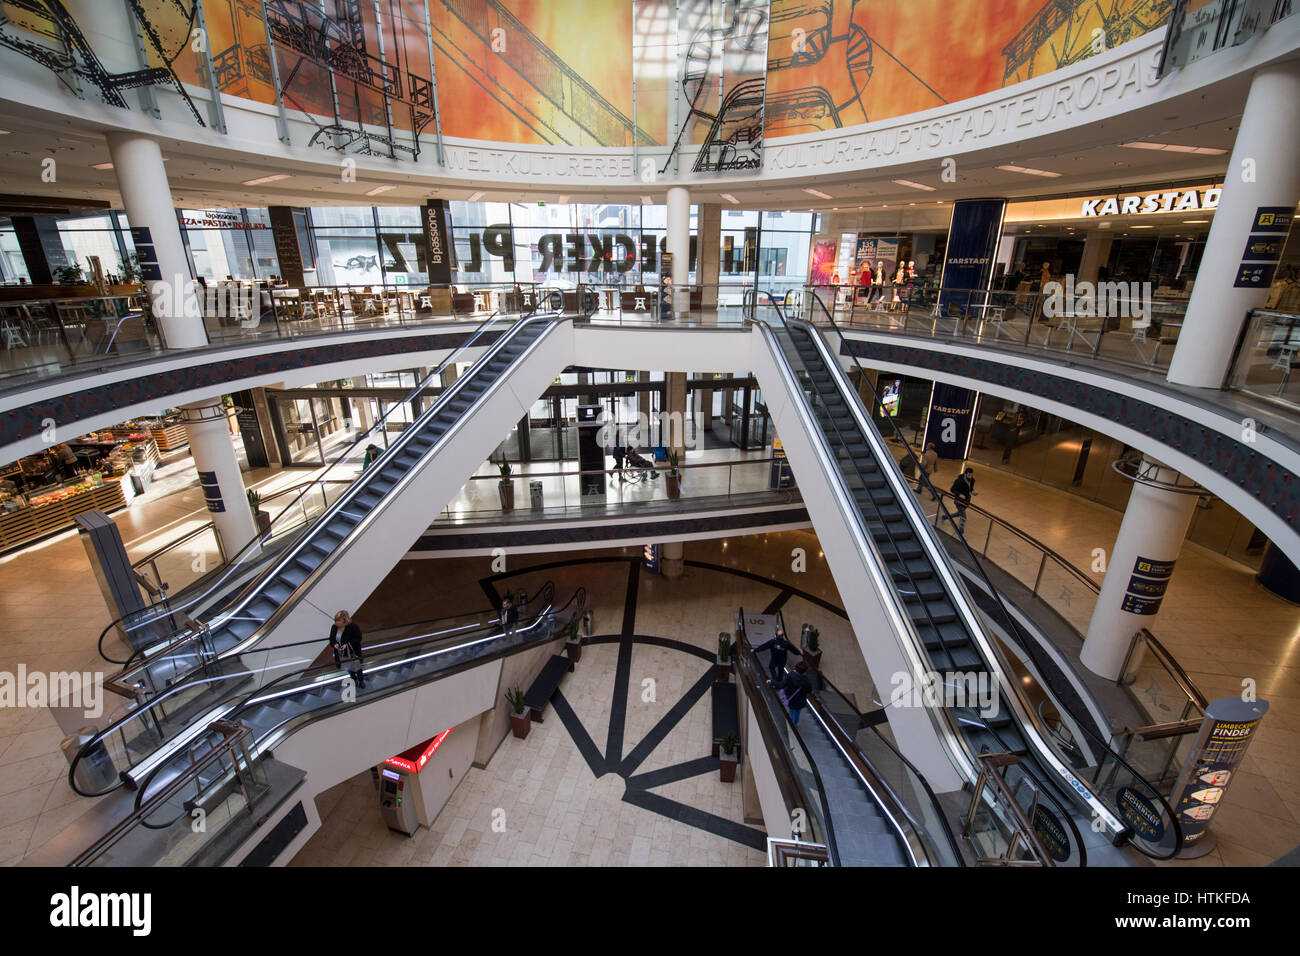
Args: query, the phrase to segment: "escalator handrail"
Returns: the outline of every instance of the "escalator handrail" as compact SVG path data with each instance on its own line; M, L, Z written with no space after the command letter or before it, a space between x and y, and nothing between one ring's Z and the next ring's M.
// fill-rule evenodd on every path
M497 320L501 310L496 310L471 333L470 337L458 346L434 369L420 381L402 402L395 403L374 422L371 427L353 442L311 482L307 482L297 499L285 506L271 522L272 528L284 515L289 513L310 488L325 481L327 474L341 462L348 460L362 443L373 436L377 428L386 424L387 417L420 396L434 376L439 376L444 369L462 353L474 347L477 342ZM169 616L172 612L190 607L211 593L236 567L240 566L251 552L262 545L270 535L259 533L226 562L227 571L203 593L192 598L184 604L142 620L137 620L125 629L132 630L159 619ZM157 603L118 618L105 627L99 639L99 646L110 630L134 616L152 611L164 602ZM535 307L521 317L521 321L532 315ZM315 520L322 518L330 510L326 508Z
M935 816L939 823L952 854L960 865L966 865L954 835L937 797L922 773L882 734L832 681L819 671L818 680L828 686L851 708L863 727L869 730L910 772L923 789L926 797L935 810ZM915 819L904 801L899 798L896 790L884 775L876 771L882 785L915 827L927 833L929 827ZM842 727L861 759L874 768L870 761L857 745L853 734ZM837 724L833 714L828 711L828 715Z
M971 565L983 581L999 609L1005 626L1041 671L1046 665L1040 658L1034 641L1024 634L1007 607L998 589L992 584L972 548L943 504L943 496L934 488L896 422L889 416L891 428L913 462L915 473L939 502L939 506L948 518L951 532L959 540L969 556ZM1134 830L1116 816L1092 788L1086 788L1112 817L1117 838L1125 840L1141 852L1158 859L1166 859L1174 855L1181 844L1181 828L1176 815L1160 792L1126 761L1082 720L1060 701L1054 701L1057 707L1069 713L1074 722L1106 752L1109 758L1125 768L1136 781L1140 781L1150 796L1159 801L1174 832L1173 851L1163 856L1150 852L1134 840ZM1051 734L1040 727L1031 708L1026 708L1029 720L1038 737L1063 765L1069 762L1053 743ZM825 315L829 326L835 331L844 353L847 341L829 310L816 292L812 291L811 296ZM856 355L850 350L846 353L851 357L860 374L860 378L871 390L873 401L878 404L879 398ZM996 646L990 643L990 649L1000 664L1004 663ZM1000 741L1002 737L992 728L986 728Z
M804 755L812 772L817 789L825 830L823 835L832 866L841 866L840 859L834 836L834 829L826 797L826 790L815 762L795 724L790 721L788 712L781 708L790 731ZM757 695L761 697L765 679L761 677L763 672L757 656L748 640L744 625L744 614L742 606L737 615L737 645L741 652L737 657L737 662L743 672L740 676L753 687ZM764 707L768 706L765 699ZM798 780L797 773L794 779Z
M125 783L125 778L120 775L118 783L108 789L95 793L82 792L76 785L75 774L78 764L109 737L118 732L132 721L142 719L160 704L183 692L208 683L215 683L230 679L246 679L248 674L221 674L213 677L189 677L170 686L150 700L142 707L130 711L117 718L83 745L74 757L68 769L68 779L71 789L80 796L93 797L105 795L117 789ZM283 648L310 645L320 645L323 641L319 638L264 649L269 652ZM553 584L549 581L541 586L530 601L540 596L549 588L553 591ZM421 637L451 634L461 629L454 628L441 632L435 632ZM433 624L452 618L441 618L426 622Z

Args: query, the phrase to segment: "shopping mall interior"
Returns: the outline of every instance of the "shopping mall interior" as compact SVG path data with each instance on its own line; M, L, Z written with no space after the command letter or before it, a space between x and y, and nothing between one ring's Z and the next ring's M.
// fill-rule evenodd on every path
M0 0L0 859L12 867L696 866L1131 869L1153 886L1177 873L1300 865L1300 510L1300 229L1300 13L1288 0L617 0L124 0Z

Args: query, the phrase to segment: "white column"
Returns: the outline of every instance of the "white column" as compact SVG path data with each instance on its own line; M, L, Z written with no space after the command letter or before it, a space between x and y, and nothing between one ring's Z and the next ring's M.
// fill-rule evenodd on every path
M1150 627L1155 617L1123 610L1135 574L1141 575L1138 560L1171 563L1177 560L1195 510L1197 495L1188 493L1179 493L1139 481L1135 482L1120 529L1107 561L1106 575L1080 655L1081 662L1095 673L1109 680L1118 680L1133 635L1144 627ZM1178 483L1179 473L1145 458L1138 473L1168 485ZM1160 580L1156 573L1145 580Z
M673 255L672 281L675 289L674 298L674 311L679 313L688 311L690 299L683 291L689 282L690 224L690 194L686 188L674 186L667 190L667 251Z
M233 446L223 405L219 399L184 406L182 410L190 447L206 502L227 558L231 558L256 535L256 527Z
M206 346L207 339L177 220L159 144L153 139L135 134L109 133L106 138L130 227L147 227L163 279L147 283L156 319L168 348L189 348Z
M1098 282L1100 268L1108 261L1113 239L1112 232L1103 230L1092 230L1087 233L1076 280L1080 282Z
M1264 305L1269 288L1233 288L1258 207L1273 206L1293 210L1300 196L1300 134L1291 120L1300 101L1300 66L1293 62L1263 68L1254 75L1225 177L1223 189L1167 376L1170 382L1199 387L1222 388L1246 314Z
M684 570L684 542L666 542L661 545L660 552L661 563L660 568L661 574L668 579L676 579L682 577Z

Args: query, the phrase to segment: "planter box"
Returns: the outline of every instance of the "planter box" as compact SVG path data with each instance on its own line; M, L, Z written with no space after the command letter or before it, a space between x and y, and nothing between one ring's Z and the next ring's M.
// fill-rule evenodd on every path
M511 713L510 718L510 723L513 734L516 738L523 739L527 737L531 726L531 716L526 712L522 715Z
M723 755L720 758L720 781L729 783L734 782L736 776L737 760L737 755L730 757Z
M665 475L667 495L669 499L678 499L681 493L680 482L680 477L676 477L671 475Z
M719 662L715 664L715 683L729 683L732 665L730 662L726 663Z
M565 645L566 653L570 661L575 663L581 660L582 653L582 646L581 641L572 642L566 640Z
M503 480L499 482L499 494L503 510L513 510L514 506L514 490L513 479L509 480Z
M803 659L807 664L810 671L819 671L820 663L823 651L812 652L805 647L801 649L803 653Z

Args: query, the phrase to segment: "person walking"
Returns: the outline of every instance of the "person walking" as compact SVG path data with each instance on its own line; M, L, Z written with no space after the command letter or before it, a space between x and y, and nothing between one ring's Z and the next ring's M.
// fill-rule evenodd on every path
M509 594L502 600L500 616L500 623L504 631L508 634L513 632L518 619L518 610Z
M614 460L617 477L621 484L623 481L623 473L624 463L626 456L626 450L620 437L617 441L612 450L612 456Z
M937 474L938 457L934 442L929 442L926 447L920 459L920 467L922 479L918 480L917 489L918 495L925 486L925 480L931 480L933 475ZM931 495L933 500L938 501L937 497L931 488Z
M959 532L964 534L966 518L966 510L975 494L974 487L975 480L973 468L967 467L954 481L950 489L953 496L957 514L956 524Z
M801 660L796 663L794 671L788 673L778 681L767 681L768 685L779 691L785 692L786 704L790 714L792 725L797 726L803 709L812 690L811 682L806 675L807 664Z
M336 613L329 637L333 650L335 662L341 667L346 668L359 690L365 688L361 645L362 634L357 624L351 620L350 613L344 610Z
M783 628L778 627L773 638L755 648L755 654L770 649L769 670L772 681L777 681L781 679L784 673L788 653L792 652L797 656L802 656L801 652L792 645L787 639Z
M368 444L366 448L363 460L362 471L367 470L370 465L381 456L382 452L375 444Z

